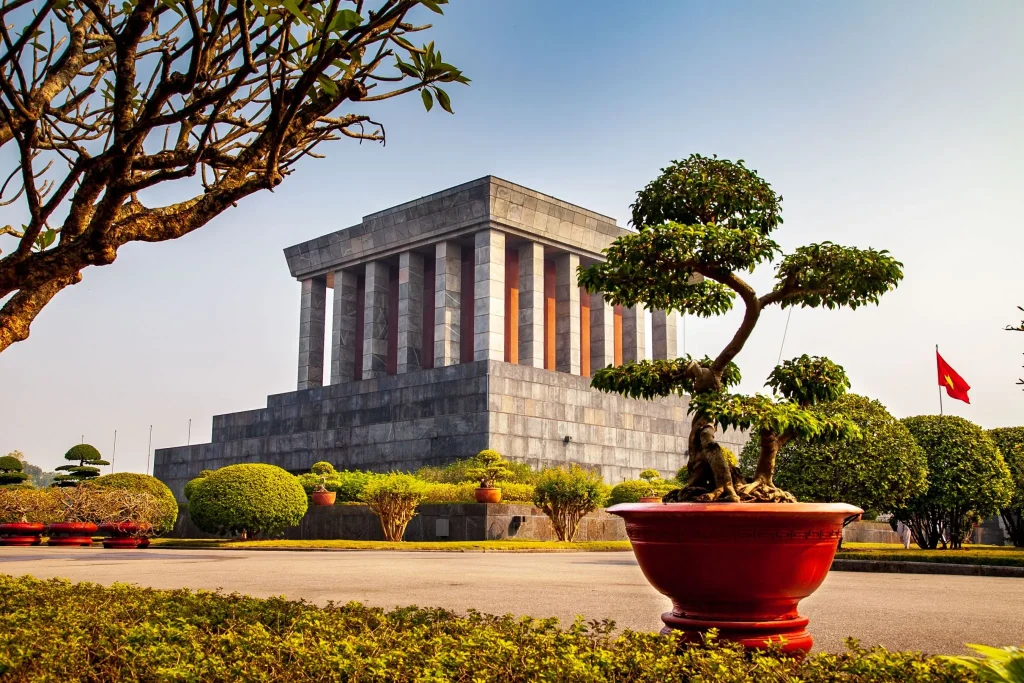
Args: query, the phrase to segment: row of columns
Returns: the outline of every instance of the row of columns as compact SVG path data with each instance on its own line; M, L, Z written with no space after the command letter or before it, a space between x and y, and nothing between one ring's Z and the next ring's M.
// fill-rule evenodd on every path
M351 270L334 271L333 312L329 377L332 384L383 376L391 370L399 374L424 368L424 356L429 356L427 367L441 367L469 360L468 348L463 348L463 333L472 335L471 360L510 360L506 342L506 253L505 234L490 228L475 234L471 268L464 264L461 244L450 241L436 243L433 265L422 253L401 252L396 283L390 266L381 260L366 263L361 274ZM600 294L588 295L576 283L579 255L565 252L554 256L554 273L546 264L544 245L530 242L518 247L518 268L512 272L518 279L518 301L509 323L516 326L513 362L581 375L581 344L588 343L591 366L596 369L616 363L616 343L621 334L621 363L641 360L645 357L645 327L642 307L621 309L621 332L616 332L616 311ZM299 390L323 385L327 276L318 276L302 281L298 375ZM674 316L656 310L652 318L652 357L669 358L676 356L676 328ZM389 367L389 327L389 323L398 325L394 364ZM581 334L581 313L589 302L589 334ZM433 301L425 301L425 277L433 277ZM433 335L425 334L424 324L433 325ZM429 336L433 340L431 349L423 347ZM389 315L390 307L397 304L397 315ZM472 290L462 279L472 276ZM461 300L471 291L472 301Z

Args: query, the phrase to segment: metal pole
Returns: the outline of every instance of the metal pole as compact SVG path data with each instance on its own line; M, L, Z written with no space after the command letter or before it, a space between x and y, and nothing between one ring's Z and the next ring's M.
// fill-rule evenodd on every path
M146 474L148 475L150 472L150 467L152 448L152 430L154 426L150 425L149 430L149 441L147 451L147 463Z
M943 414L942 390L942 385L939 385L938 390L939 397L940 413L940 418ZM937 360L939 353L938 346L936 343L935 350L936 348Z
M188 430L187 445L190 445L190 441L191 421L192 423L191 417L188 422Z
M115 428L114 433L113 446L111 460L111 473L115 472L114 471L114 467L116 455L116 441L117 431Z
M777 364L780 364L784 346L785 341L788 333L788 329L794 306L790 306L789 310L782 340L780 344L780 349Z

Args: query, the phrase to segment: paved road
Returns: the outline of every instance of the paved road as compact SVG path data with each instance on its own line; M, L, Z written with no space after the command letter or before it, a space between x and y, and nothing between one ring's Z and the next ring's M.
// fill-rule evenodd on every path
M497 554L493 553L322 552L174 550L110 551L99 549L4 548L0 550L0 573L109 583L128 582L159 588L223 589L261 597L280 595L319 603L357 601L386 608L412 604L462 610L473 608L486 612L555 616L566 622L578 615L590 618L610 618L620 626L640 630L660 629L659 616L671 603L648 585L630 553ZM963 642L1004 645L1024 642L1024 579L1011 578L833 572L815 594L803 602L801 612L810 617L817 648L839 651L847 635L868 644L943 653L963 652Z

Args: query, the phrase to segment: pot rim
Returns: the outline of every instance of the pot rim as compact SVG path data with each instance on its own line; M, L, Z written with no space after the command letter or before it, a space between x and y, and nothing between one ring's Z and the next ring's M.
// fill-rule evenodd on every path
M761 515L811 515L816 514L831 515L842 514L847 516L856 514L860 515L864 512L861 508L844 503L705 503L688 503L621 503L606 509L608 513L622 516L638 514L649 515L673 515L688 514L734 516Z

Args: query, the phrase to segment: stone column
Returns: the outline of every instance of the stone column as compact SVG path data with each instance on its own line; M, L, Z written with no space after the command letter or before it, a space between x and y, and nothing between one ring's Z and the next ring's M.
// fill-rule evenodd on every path
M362 379L370 379L386 375L387 365L388 314L389 296L389 268L384 262L370 261L365 266L364 332L363 339L363 368Z
M540 368L544 368L544 246L538 243L531 242L519 247L519 277L520 293L518 317L519 333L519 364Z
M326 276L318 276L301 281L298 371L297 389L301 390L323 386L324 345L326 308Z
M652 312L652 354L654 359L672 359L678 357L677 333L678 329L678 314L674 312L668 313L664 311L657 310Z
M357 302L358 276L354 273L338 270L334 274L331 368L330 377L331 384L354 381L356 353L362 353L362 349L355 349L357 309L363 302Z
M614 364L614 307L604 299L602 293L590 294L590 321L583 321L584 324L589 324L591 328L590 335L591 346L590 350L591 368L591 375L598 370Z
M474 281L474 361L493 360L502 361L504 357L504 332L505 234L493 229L486 229L475 234Z
M579 265L579 256L575 254L562 254L556 258L556 283L555 287L556 309L556 339L555 350L557 371L580 375L580 290L577 280L577 269Z
M404 252L399 255L397 338L397 373L401 374L422 369L424 272L424 260L422 255L414 252Z
M622 357L623 363L638 362L646 358L646 342L645 309L639 304L633 307L623 307L622 318Z
M458 364L460 360L461 320L461 248L459 244L445 241L437 244L435 250L435 300L434 366L439 367Z

